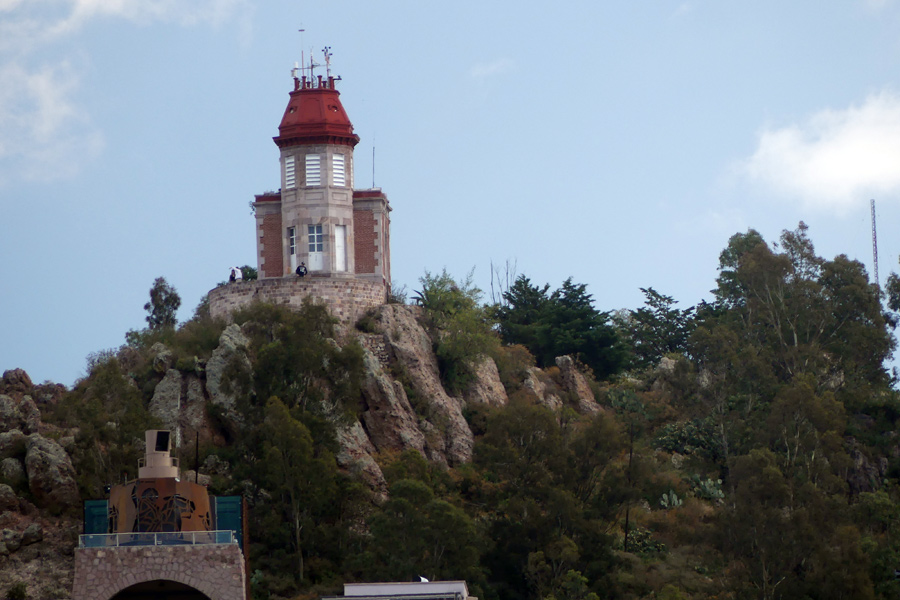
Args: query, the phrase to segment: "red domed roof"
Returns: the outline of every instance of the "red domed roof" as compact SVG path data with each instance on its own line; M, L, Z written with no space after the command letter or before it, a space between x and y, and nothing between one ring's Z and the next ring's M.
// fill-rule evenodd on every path
M334 78L323 79L319 76L317 85L310 81L295 79L295 90L290 93L290 99L279 128L279 135L273 139L279 147L307 144L340 144L354 147L359 141L359 137L353 133L353 127L339 99L339 93L334 87Z

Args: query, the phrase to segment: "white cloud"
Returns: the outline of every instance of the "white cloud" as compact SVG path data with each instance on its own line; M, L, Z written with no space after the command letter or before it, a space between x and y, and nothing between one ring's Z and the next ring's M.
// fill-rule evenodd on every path
M71 72L67 63L45 66L32 73L16 64L0 65L0 160L9 164L18 175L27 179L51 180L70 175L99 153L103 145L102 137L85 115L81 114L71 99L71 95L78 86L78 80Z
M208 0L200 2L186 2L182 0L67 0L72 6L70 15L58 25L63 29L78 28L84 23L98 17L119 17L130 21L143 23L155 21L174 22L184 25L194 25L200 23L209 23L213 25L219 25L233 16L246 6L246 0Z
M477 79L482 79L502 73L511 70L514 66L514 60L507 58L501 58L489 63L480 63L473 66L470 70L470 75Z
M247 0L22 0L0 0L0 149L0 178L55 178L74 174L103 149L102 135L91 120L89 112L77 103L81 81L69 63L52 64L38 57L46 54L45 50L64 44L94 20L115 19L142 24L155 22L172 23L182 26L208 25L215 27L234 20L238 20L238 35L244 41L248 35L252 7ZM62 47L57 55L72 56L72 48Z
M840 214L870 198L900 198L900 96L886 91L869 97L860 105L841 110L824 110L815 114L802 123L780 128L767 128L761 132L755 154L739 165L739 170L751 180L765 185L780 196L798 201L809 208L819 208Z
M864 5L871 10L880 10L885 8L892 4L895 0L863 0Z

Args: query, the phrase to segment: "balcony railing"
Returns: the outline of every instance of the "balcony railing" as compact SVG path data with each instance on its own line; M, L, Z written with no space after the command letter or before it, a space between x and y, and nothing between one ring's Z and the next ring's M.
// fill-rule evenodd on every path
M175 457L170 457L171 465L157 465L160 466L172 466L177 467L181 464L179 458ZM147 461L146 457L140 457L138 460L138 464L139 468L147 467Z
M157 532L152 532L101 534L84 534L79 536L79 548L104 548L146 546L212 545L233 544L237 543L233 530L218 530L213 531Z

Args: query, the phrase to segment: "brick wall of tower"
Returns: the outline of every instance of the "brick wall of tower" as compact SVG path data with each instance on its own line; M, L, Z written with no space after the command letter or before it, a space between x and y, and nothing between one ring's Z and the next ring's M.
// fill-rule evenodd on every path
M375 255L377 242L376 221L371 211L354 211L355 261L356 259L356 273L375 273L376 269L376 260Z
M281 212L264 215L259 229L260 243L260 277L281 277L284 273L282 239L281 233L282 223Z
M382 239L381 250L381 258L382 274L389 287L391 286L391 265L390 242L390 213L385 211L380 222Z

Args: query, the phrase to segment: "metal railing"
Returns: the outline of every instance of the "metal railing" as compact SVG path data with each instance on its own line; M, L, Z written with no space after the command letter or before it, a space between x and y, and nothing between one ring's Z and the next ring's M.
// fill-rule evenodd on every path
M209 545L220 544L237 544L233 529L210 531L158 532L140 532L105 534L84 534L79 536L79 548L103 548L145 546Z

